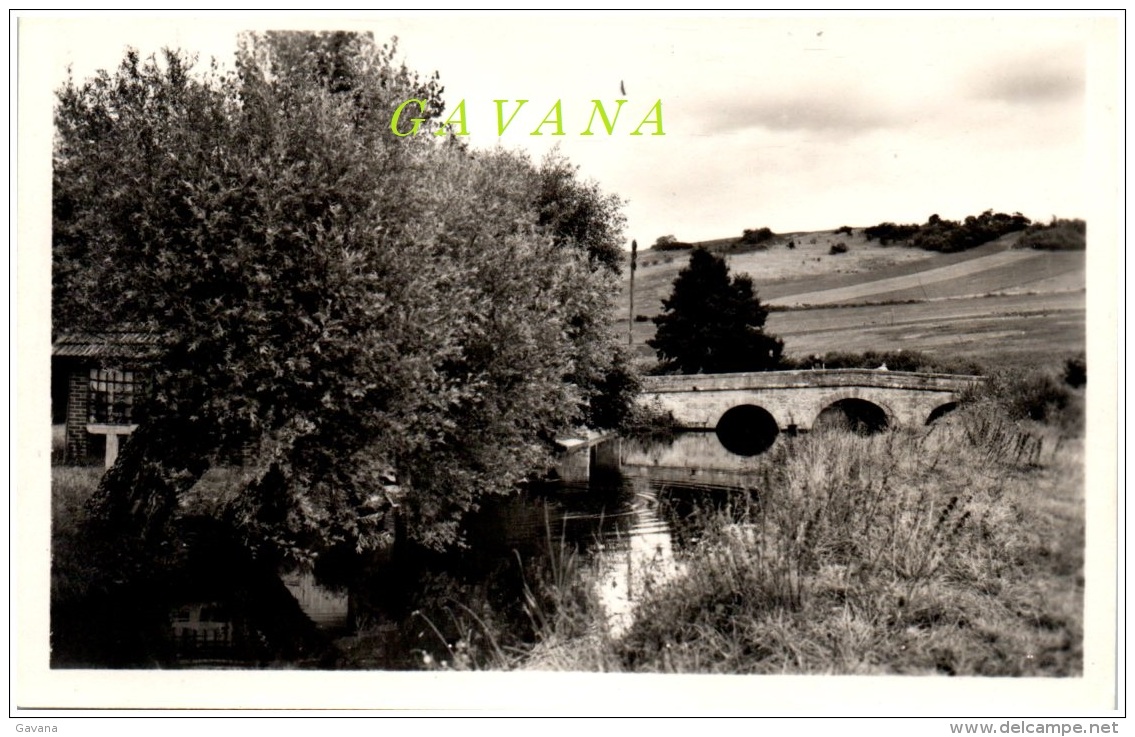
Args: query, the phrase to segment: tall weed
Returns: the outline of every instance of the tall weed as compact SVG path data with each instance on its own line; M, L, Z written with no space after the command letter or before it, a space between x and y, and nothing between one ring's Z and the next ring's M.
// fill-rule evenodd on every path
M1010 637L1030 648L1044 639L1029 622L1019 621L1003 601L1010 581L1020 580L1038 541L1029 526L1031 478L1061 458L1059 434L1029 433L1008 420L996 421L989 407L969 407L927 430L890 432L868 437L834 433L805 436L783 444L753 465L752 479L755 501L741 522L735 512L711 514L705 538L687 556L685 574L640 604L634 625L616 646L625 667L637 670L707 672L841 672L1025 673L1033 667L1025 657L1007 663L995 640ZM1079 669L1075 647L1049 659L1066 672ZM1078 624L1062 614L1059 621L1074 633Z

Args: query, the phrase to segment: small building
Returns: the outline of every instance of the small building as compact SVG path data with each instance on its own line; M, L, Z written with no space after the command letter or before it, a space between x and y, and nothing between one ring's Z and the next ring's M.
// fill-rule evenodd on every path
M121 439L138 426L144 406L143 398L148 390L148 369L160 354L164 341L162 335L151 332L122 330L94 333L73 333L60 336L52 346L52 403L53 423L65 425L64 462L74 465L104 462L108 468L113 462Z

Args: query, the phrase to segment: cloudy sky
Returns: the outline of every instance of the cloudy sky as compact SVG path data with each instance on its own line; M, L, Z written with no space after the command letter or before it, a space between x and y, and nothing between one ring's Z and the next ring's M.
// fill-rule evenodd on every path
M373 31L379 40L398 35L400 53L412 69L440 72L449 108L465 99L471 145L527 148L538 156L555 144L588 175L628 200L628 235L647 245L665 233L690 241L737 235L745 228L769 227L778 232L870 225L885 220L922 223L932 212L953 220L991 208L1045 220L1052 216L1087 216L1092 171L1085 161L1098 113L1115 99L1099 73L1121 68L1108 34L1116 22L1082 15L992 14L799 14L752 16L528 14L304 17L263 15L199 20L182 16L144 20L129 15L23 20L21 48L33 39L36 60L57 85L70 63L79 77L117 64L127 44L149 53L171 45L228 61L240 29L347 27ZM596 121L595 136L581 138L596 98L613 111L622 84L627 101L609 137ZM497 135L494 99L529 100L502 136ZM530 135L558 99L562 102L565 136ZM665 136L629 135L660 99Z

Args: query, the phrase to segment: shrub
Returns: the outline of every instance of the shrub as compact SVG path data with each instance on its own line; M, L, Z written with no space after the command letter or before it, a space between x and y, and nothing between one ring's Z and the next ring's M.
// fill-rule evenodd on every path
M867 241L878 239L881 245L886 245L890 242L908 239L918 231L918 225L898 225L892 222L885 222L864 229L863 233Z
M837 242L839 243L832 244L829 251L829 255L835 255L847 253L849 249L847 245L843 242Z
M679 428L672 412L663 408L656 399L650 405L636 404L627 420L620 429L621 433L624 437L646 441L667 441L673 438Z
M651 250L664 251L688 250L693 248L693 244L678 241L671 236L662 236L651 248ZM664 241L663 239L670 239Z
M983 365L973 359L942 357L917 351L867 351L862 353L846 352L836 352L784 360L785 368L808 369L832 369L861 368L876 369L886 365L887 370L968 375L983 375L986 371Z
M775 235L767 226L756 230L750 229L744 229L740 243L748 245L758 245L772 239Z
M1065 383L1074 388L1080 388L1086 385L1087 381L1087 377L1086 356L1082 353L1077 356L1069 358L1065 361L1063 376Z
M1040 422L1056 418L1069 404L1071 393L1067 386L1058 381L1050 374L1030 374L1012 385L1012 390L1007 402L1011 417L1018 419L1029 419Z
M1086 246L1086 224L1084 220L1078 219L1069 220L1054 218L1048 225L1034 224L1029 227L1016 244L1020 248L1030 248L1040 250L1084 250Z
M846 234L850 236L853 235L853 229L849 226L844 225L839 228L835 231L835 234Z
M1066 435L1077 436L1082 434L1084 423L1084 409L1083 396L1051 371L1041 370L1021 371L1000 371L991 375L985 385L963 400L967 404L986 404L996 407L1001 414L1013 421L1032 421L1053 426Z

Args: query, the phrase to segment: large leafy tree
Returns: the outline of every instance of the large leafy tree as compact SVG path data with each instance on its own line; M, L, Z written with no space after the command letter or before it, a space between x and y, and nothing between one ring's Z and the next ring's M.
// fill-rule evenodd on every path
M59 90L54 168L54 329L130 327L158 331L165 337L147 416L97 490L90 512L103 534L118 537L124 561L137 561L168 542L177 503L224 450L239 446L256 448L244 487L225 515L263 554L307 560L337 545L362 550L384 542L395 503L410 536L437 547L455 541L460 517L484 494L506 492L544 460L548 440L564 427L587 417L608 375L618 371L609 319L614 270L603 267L586 228L562 234L548 199L539 199L541 170L522 156L503 151L477 153L435 136L393 137L388 129L392 109L411 96L432 100L425 117L437 121L441 87L394 64L394 45L377 48L367 35L287 33L245 37L234 74L193 71L191 60L175 52L147 61L130 52L118 70ZM609 211L600 232L612 237L621 221ZM396 477L402 497L385 493L390 476Z
M750 277L743 275L730 276L728 267L723 259L699 247L692 252L688 266L682 269L675 281L671 295L663 301L664 312L655 317L656 336L647 342L659 354L661 370L668 373L721 373L766 370L778 367L783 350L783 341L764 332L768 310L759 300Z

